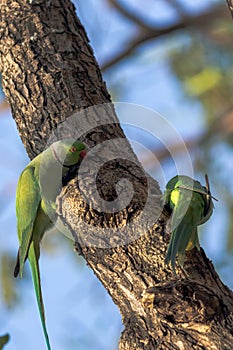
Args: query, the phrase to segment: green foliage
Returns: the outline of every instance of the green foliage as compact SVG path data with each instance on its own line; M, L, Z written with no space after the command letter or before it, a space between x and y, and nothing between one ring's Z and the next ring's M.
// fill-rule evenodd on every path
M225 47L217 40L220 40L219 36L213 38L213 36L207 32L205 37L198 34L191 36L187 44L171 53L170 61L173 72L180 82L186 97L197 100L202 104L204 113L206 117L207 125L211 128L211 123L219 117L219 114L225 113L231 106L233 83L232 77L233 71L232 63L233 55L230 45ZM232 36L232 29L225 32L225 36ZM221 35L221 40L223 39Z
M14 258L7 253L9 252L3 252L5 253L1 253L0 263L1 269L1 274L0 272L1 280L1 284L2 288L1 291L2 295L2 299L4 303L8 308L12 308L18 300L18 294L15 287L15 280L13 276L13 267L15 263L15 256Z
M10 336L9 338L9 334L4 334L6 335L0 336L0 350L2 350L4 346L9 340Z

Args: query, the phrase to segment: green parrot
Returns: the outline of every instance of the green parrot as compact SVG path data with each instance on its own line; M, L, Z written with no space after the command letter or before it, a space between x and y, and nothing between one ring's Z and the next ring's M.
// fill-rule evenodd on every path
M166 254L165 261L166 265L170 263L175 273L176 255L178 255L179 264L183 267L184 262L185 250L190 250L196 246L199 251L200 247L198 236L197 226L206 222L212 214L214 207L209 187L209 183L207 175L205 176L206 180L206 187L202 186L199 181L194 180L187 176L177 175L168 182L164 194L164 206L165 210L172 214L171 223L171 236Z
M16 205L17 227L19 242L19 249L14 274L15 278L19 274L22 278L25 260L28 258L30 264L35 291L37 301L44 334L48 350L51 350L48 335L46 328L40 278L39 267L38 262L40 254L40 242L46 230L50 228L55 220L56 216L56 208L55 201L60 189L62 185L62 178L68 171L72 167L77 164L86 155L85 144L69 139L65 139L56 142L51 145L43 152L33 159L22 172L19 179L16 194Z

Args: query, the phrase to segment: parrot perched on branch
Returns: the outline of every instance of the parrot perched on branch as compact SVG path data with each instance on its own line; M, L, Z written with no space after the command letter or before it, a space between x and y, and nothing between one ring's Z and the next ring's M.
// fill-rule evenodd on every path
M206 174L206 187L202 186L199 181L194 180L187 176L177 175L168 182L164 194L164 207L166 211L170 212L172 216L171 221L171 235L165 259L166 264L172 263L171 264L173 270L175 273L176 259L177 254L179 263L182 268L184 263L185 250L190 250L195 247L199 250L200 248L198 236L197 226L206 222L212 214L214 206L213 203L212 198L216 200L210 193L208 178Z
M40 254L40 242L46 230L50 228L55 220L56 214L56 206L55 201L60 189L62 185L62 177L86 155L85 144L69 139L65 139L54 143L43 152L33 159L22 172L19 179L16 194L16 205L17 227L19 242L19 249L14 274L15 278L19 274L22 278L25 259L29 259L36 296L43 330L48 350L51 349L46 328L40 278L39 267L38 262Z

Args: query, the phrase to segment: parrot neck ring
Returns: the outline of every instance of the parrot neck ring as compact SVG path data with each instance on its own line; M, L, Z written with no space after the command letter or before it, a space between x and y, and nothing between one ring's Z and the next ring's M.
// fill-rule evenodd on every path
M67 165L61 162L55 149L52 144L51 149L52 147L52 151L54 155L54 156L57 161L61 166L69 169L73 167L75 165L77 164L75 164Z

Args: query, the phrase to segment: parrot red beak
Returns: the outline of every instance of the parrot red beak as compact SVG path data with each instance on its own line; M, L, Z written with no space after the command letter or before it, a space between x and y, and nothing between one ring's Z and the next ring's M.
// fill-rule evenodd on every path
M87 151L86 150L82 150L79 154L81 159L82 159L87 155Z

